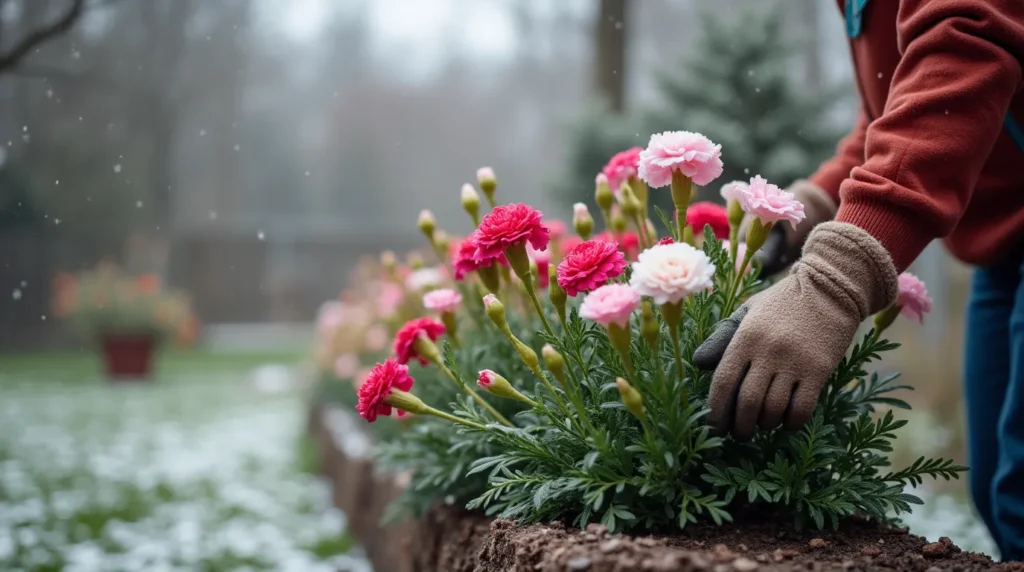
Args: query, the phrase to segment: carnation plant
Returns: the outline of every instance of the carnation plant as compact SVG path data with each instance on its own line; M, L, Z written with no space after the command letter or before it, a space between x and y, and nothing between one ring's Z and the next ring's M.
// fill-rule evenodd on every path
M903 422L892 411L910 407L892 393L909 387L896 384L897 376L868 373L868 364L898 346L881 336L900 312L920 318L930 305L922 283L904 275L897 304L875 316L875 326L854 345L832 374L809 421L794 429L758 429L749 441L714 434L705 422L712 374L694 365L694 351L741 303L762 288L752 258L775 224L795 224L803 218L803 207L789 194L759 177L723 187L729 210L698 209L700 217L689 213L692 199L722 172L721 149L700 134L677 132L655 135L647 149L618 158L596 180L595 197L607 230L593 237L595 222L582 204L573 212L574 237L559 221L548 221L528 204L498 204L494 172L483 168L477 182L490 208L481 217L479 195L472 187L463 188L462 204L478 228L468 237L443 248L432 215L421 215L420 226L450 276L445 284L424 288L424 315L409 320L395 333L391 357L376 365L359 388L357 410L370 423L382 416L404 416L409 428L383 445L380 458L387 468L411 472L412 483L397 508L425 509L441 499L525 523L559 519L581 526L599 521L613 530L679 527L707 518L719 524L747 513L791 518L796 527L836 527L843 517L860 514L888 520L922 502L906 490L927 478L955 478L966 469L948 460L921 458L906 468L891 468L887 455ZM669 216L654 213L668 233L661 237L648 209L649 192L667 186L676 211ZM755 217L742 243L737 231L745 213Z

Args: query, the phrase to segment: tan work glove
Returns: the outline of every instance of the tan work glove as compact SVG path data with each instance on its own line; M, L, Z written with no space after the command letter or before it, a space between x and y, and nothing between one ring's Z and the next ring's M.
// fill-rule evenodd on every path
M715 369L709 397L709 425L720 434L731 433L738 439L751 439L757 426L768 430L781 424L790 429L799 428L812 417L821 389L848 349L861 322L869 316L890 306L895 300L897 292L897 274L887 250L865 231L848 223L828 222L818 226L809 236L801 258L787 277L750 299L730 317L724 320L694 354L694 365L705 370Z
M833 220L837 211L837 206L831 197L822 189L808 180L797 180L787 189L804 205L805 219L793 228L787 224L777 224L773 226L771 234L765 244L753 257L761 263L760 278L766 279L782 271L796 260L809 234L818 224ZM745 237L748 229L754 217L748 214L741 223L738 237Z

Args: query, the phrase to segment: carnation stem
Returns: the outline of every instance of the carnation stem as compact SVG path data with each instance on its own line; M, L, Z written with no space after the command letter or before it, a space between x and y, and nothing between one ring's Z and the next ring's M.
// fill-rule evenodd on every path
M739 228L735 225L730 225L730 261L734 264L734 268L737 261L738 251Z
M513 271L523 283L529 297L548 334L554 337L555 335L546 317L542 306L536 293L533 281L533 275L530 268L530 264L525 244L516 244L505 249L505 254Z
M683 300L675 303L667 303L662 306L662 315L668 328L676 366L683 390L683 402L685 406L688 402L688 398L685 386L685 377L679 337L679 327L682 320L682 312Z
M443 411L442 411L429 407L425 413L425 414L448 420L469 427L480 430L485 430L486 427L478 423L463 419Z
M745 253L739 269L736 274L735 279L731 284L721 317L723 319L731 315L734 309L738 289L739 285L742 281L750 261L755 250L748 247Z
M640 214L636 214L633 218L638 230L638 233L642 244L642 248L646 249L651 247L651 242L647 230L646 219Z
M453 372L439 360L435 360L435 365L458 386L463 389L466 393L483 407L489 411L498 421L507 426L512 427L513 425L509 420L502 415L491 405L472 389L461 382Z
M671 183L671 195L674 206L676 210L676 227L675 238L677 242L683 242L683 230L686 225L686 213L692 194L692 180L678 171L673 171Z

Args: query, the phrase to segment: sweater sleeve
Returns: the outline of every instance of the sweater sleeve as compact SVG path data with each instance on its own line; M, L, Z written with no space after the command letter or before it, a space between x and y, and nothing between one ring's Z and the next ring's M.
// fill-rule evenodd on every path
M1021 80L1021 57L1024 52L1024 3L1019 0L901 0L897 25L902 56L891 83L885 110L866 130L864 165L856 167L840 187L841 204L836 220L857 225L879 240L891 255L898 270L903 272L933 239L950 234L965 211L981 171L1001 131L1005 114Z
M855 125L851 132L841 139L837 146L835 155L819 167L809 180L827 193L838 205L840 184L850 175L852 168L863 165L865 157L865 143L866 133L869 121L866 113L862 107Z

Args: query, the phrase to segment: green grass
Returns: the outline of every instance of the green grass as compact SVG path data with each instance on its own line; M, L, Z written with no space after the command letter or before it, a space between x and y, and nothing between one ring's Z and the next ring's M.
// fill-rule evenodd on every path
M117 570L164 569L221 571L234 570L280 570L287 564L306 570L359 570L359 560L340 561L352 546L339 513L330 510L327 488L307 471L315 462L312 449L301 446L305 411L304 395L295 390L270 395L259 393L247 381L252 368L268 363L297 363L296 353L214 353L199 351L169 351L160 356L155 384L109 384L103 381L99 360L86 351L0 356L0 570Z

